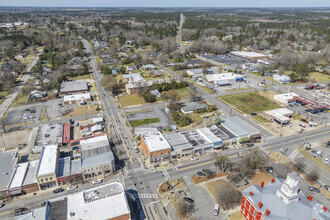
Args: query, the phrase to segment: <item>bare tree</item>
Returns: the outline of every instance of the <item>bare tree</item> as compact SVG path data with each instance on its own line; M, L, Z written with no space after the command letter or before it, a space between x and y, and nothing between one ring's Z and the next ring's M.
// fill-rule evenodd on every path
M181 198L177 201L177 205L178 211L182 216L188 217L190 213L192 213L194 209L194 203L192 204L186 201L182 198Z
M315 181L319 179L319 171L315 169L313 169L309 170L306 174L306 178L309 180L314 182Z
M244 158L246 161L246 165L251 168L254 169L260 169L264 167L267 163L267 159L265 155L258 149L254 149L250 151L249 151L245 158Z
M225 172L231 168L233 164L230 161L228 157L229 156L224 155L220 155L215 157L215 165L223 172Z
M215 197L216 199L216 201L218 201L221 207L226 210L230 209L240 204L242 200L242 194L239 190L235 189L233 185L226 181L219 189L216 193Z

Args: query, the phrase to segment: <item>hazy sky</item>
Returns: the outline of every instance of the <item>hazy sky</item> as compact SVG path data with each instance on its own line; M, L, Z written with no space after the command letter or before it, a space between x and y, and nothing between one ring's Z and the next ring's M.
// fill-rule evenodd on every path
M30 6L45 7L49 6L70 7L330 7L330 0L0 0L0 6Z

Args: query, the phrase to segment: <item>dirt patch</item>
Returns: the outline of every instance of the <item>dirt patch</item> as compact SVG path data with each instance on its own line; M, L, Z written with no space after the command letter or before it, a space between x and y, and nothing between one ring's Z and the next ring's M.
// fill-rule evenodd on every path
M168 181L162 183L159 188L158 192L159 194L167 192L173 190L177 190L186 188L186 187L182 179L183 178L176 178L171 181L171 186Z
M215 178L221 177L227 175L227 173L220 172L218 173L217 173L208 177L205 176L205 177L198 176L194 174L192 177L192 181L196 184L202 183L203 182L208 181Z
M16 147L21 147L21 148L25 147L28 143L31 135L31 131L29 130L25 130L21 131L18 131L14 132L6 133L2 135L3 140L4 141L0 140L0 149L13 149ZM5 142L5 146L4 144Z
M286 161L288 158L281 153L279 152L275 152L271 153L271 155L272 156L278 160L276 161Z
M283 103L277 102L279 101L274 100L274 95L278 95L279 93L276 92L271 90L267 90L265 91L258 91L258 95L259 93L260 95L265 97L271 100L272 100L277 103L281 105Z
M248 184L242 187L239 187L238 190L242 191L252 185L260 185L262 181L263 182L266 184L266 183L270 182L273 177L268 173L266 172L257 172L251 179Z
M236 211L238 212L235 212L229 216L229 220L246 220L246 219L242 214L240 211Z

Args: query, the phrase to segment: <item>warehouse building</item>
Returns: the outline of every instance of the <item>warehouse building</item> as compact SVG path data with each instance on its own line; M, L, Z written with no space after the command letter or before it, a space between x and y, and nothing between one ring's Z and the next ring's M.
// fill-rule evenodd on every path
M88 85L86 81L84 80L77 80L75 81L63 81L60 86L60 91L59 95L65 96L63 95L69 95L83 93L87 93L88 89Z
M240 119L236 116L232 117L223 119L222 123L221 124L223 129L232 134L229 136L233 136L232 142L243 142L252 140L253 141L260 141L261 135L260 137L260 132L256 129Z
M238 51L234 51L230 52L230 55L232 55L245 59L253 61L255 61L263 59L269 59L270 57L271 56L255 52Z
M187 70L187 74L191 76L199 77L203 76L203 70L202 68L198 68L196 69L189 69ZM218 68L214 67L210 67L212 68L208 68L206 74L206 75L215 74L218 72Z
M220 74L216 74L206 75L206 80L210 83L219 84L217 85L224 83L230 83L228 84L235 82L237 78L241 78L240 76L234 73L218 73Z

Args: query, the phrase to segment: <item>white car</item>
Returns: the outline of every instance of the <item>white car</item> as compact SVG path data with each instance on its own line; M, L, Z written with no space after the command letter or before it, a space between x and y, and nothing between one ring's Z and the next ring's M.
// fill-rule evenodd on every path
M238 149L243 149L244 147L244 145L238 145L237 144L236 149L240 150Z
M97 180L93 180L92 183L93 185L98 184L103 182L103 180L99 179L95 179Z
M67 189L67 191L70 191L78 188L78 186L76 185L71 185L73 186L69 186Z
M217 203L214 207L213 214L217 216L219 215L219 211L220 207Z
M194 157L191 157L191 161L194 161L200 159L196 156L192 156Z
M324 163L326 164L330 163L329 162L328 158L324 158Z

